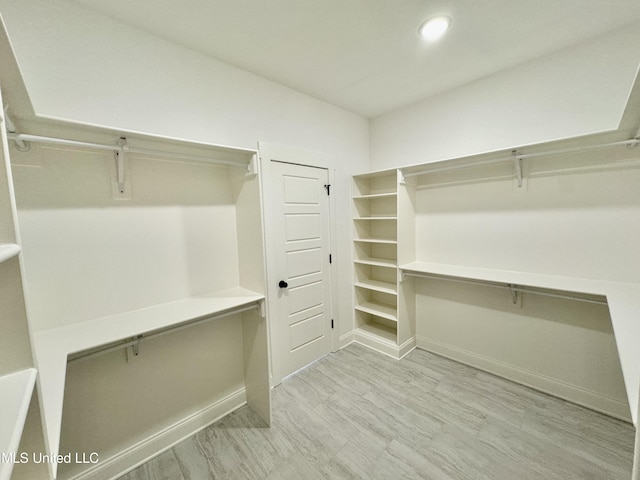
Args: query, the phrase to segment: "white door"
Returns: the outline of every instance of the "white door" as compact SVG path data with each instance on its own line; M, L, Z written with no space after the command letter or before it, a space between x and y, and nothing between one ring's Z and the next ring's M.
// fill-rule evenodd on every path
M329 177L327 169L284 162L271 158L268 165L269 173L265 181L269 182L267 205L271 211L266 215L273 241L270 280L275 285L270 285L270 301L277 304L271 306L272 353L274 368L274 383L279 383L281 379L329 353L332 345L331 286L330 261L329 198L328 193Z

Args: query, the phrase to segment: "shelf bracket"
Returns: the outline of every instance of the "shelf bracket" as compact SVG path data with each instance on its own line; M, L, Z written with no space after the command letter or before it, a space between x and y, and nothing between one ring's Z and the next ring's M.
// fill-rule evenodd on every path
M628 149L637 148L640 143L640 126L637 131L635 136L631 139L632 141L633 142L626 146Z
M266 303L264 299L258 301L258 312L260 317L264 319L265 317L266 319Z
M512 284L508 284L508 288L509 288L511 293L512 299L513 304L516 305L518 304L518 291L516 285Z
M258 156L257 154L253 154L251 159L247 166L247 170L245 174L247 176L257 175L258 173Z
M523 184L523 159L517 156L517 151L513 149L512 154L515 172L518 188L522 188Z
M129 148L125 137L120 137L118 141L119 150L114 152L115 159L116 163L116 172L118 189L121 194L123 194L125 190L125 163L125 152L128 152Z
M398 171L399 177L399 184L402 185L406 185L406 178L404 173L403 170L399 169Z

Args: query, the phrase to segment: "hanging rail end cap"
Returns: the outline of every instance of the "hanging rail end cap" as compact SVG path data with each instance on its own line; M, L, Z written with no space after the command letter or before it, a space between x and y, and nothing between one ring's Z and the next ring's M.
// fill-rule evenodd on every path
M15 125L9 113L9 104L7 103L4 107L4 115L2 118L5 124L6 132L9 134L10 138L14 140L17 151L26 152L30 150L31 146L30 142L22 139L18 133Z

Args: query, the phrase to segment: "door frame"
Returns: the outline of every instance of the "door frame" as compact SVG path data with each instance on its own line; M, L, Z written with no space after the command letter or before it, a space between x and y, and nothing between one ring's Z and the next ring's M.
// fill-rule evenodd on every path
M283 378L279 350L279 345L276 324L275 320L279 314L277 301L279 289L276 262L276 237L273 227L273 187L275 183L274 172L271 166L273 160L283 163L299 165L307 167L325 169L328 174L329 184L333 187L335 183L335 169L330 166L330 162L324 154L317 152L272 143L258 142L258 152L260 164L263 202L262 206L263 210L267 285L266 292L266 299L269 322L268 330L270 349L270 384L272 388L280 384ZM331 331L331 351L337 351L339 347L339 331L337 317L337 277L336 264L335 260L329 265L329 273L330 287L329 292L330 304L329 311L334 322L334 327ZM335 195L331 194L329 198L328 210L329 220L329 249L335 259L335 247L337 245L335 217L336 206ZM301 156L307 160L303 163L294 161Z

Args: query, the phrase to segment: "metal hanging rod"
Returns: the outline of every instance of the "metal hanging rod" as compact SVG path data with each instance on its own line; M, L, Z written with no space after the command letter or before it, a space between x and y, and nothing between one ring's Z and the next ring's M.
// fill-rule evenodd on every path
M9 133L8 138L15 141L30 142L62 145L71 146L83 147L87 148L117 152L123 151L122 147L118 145L108 145L64 139L52 137L48 137L26 134Z
M246 166L246 164L229 160L216 159L214 158L188 154L162 151L132 147L128 147L122 144L112 145L101 144L51 137L40 136L28 134L19 134L9 132L8 138L17 142L30 142L71 146L116 152L122 152L143 154L166 157L179 157L183 159L203 162L220 164L232 166Z
M518 159L533 159L537 158L598 150L622 146L635 147L640 144L640 130L637 137L628 140L585 146L567 148L527 154L518 154L516 149L508 156L488 160L484 161L474 162L458 165L454 165L422 170L417 172L412 172L404 173L405 178L433 173L443 172L489 165L514 161L514 157Z
M426 274L422 273L406 271L402 271L403 275L408 276L461 283L474 285L487 286L495 288L506 289L510 290L512 293L516 292L571 300L604 305L608 305L607 300L597 300L566 294L553 293L545 291L532 290L530 289L521 287L514 284L501 284L488 281L473 280Z
M75 354L70 355L67 363L72 363L81 360L105 354L113 351L132 346L137 349L142 341L159 337L201 324L213 320L218 319L256 309L262 309L261 304L262 300L258 300L253 304L199 319L183 323L150 333L146 334L141 334L134 337L93 349Z
M49 137L27 134L18 134L10 130L6 136L15 142L19 151L29 151L29 142L79 147L113 152L116 164L116 180L118 189L121 195L125 193L125 159L127 154L138 154L165 157L179 158L185 160L212 164L246 168L246 175L252 175L257 174L257 155L253 154L252 158L246 162L239 162L195 155L173 152L167 152L128 146L126 137L120 137L116 145L108 145L53 137Z

